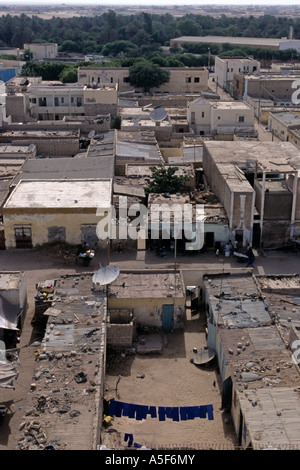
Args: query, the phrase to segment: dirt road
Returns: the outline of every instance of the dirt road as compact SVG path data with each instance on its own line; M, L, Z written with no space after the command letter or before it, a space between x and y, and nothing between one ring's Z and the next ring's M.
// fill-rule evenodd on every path
M132 432L135 440L149 446L164 445L193 446L194 448L217 445L226 448L234 443L234 435L230 421L220 410L220 378L215 369L200 369L190 362L194 348L199 348L206 344L201 317L187 321L184 330L166 334L166 345L160 355L136 355L107 357L107 374L106 381L107 397L114 396L117 377L122 376L118 389L120 400L139 404L163 406L180 406L214 404L214 421L194 419L184 422L160 421L148 419L142 422L122 418L114 419L113 427L121 433ZM35 286L38 282L59 277L64 273L74 273L83 272L88 269L72 264L66 264L53 252L46 250L13 250L0 252L0 271L25 271L27 276L28 308L21 337L19 374L14 390L1 389L1 402L8 406L9 412L0 425L0 450L15 450L16 446L15 437L22 418L35 367L35 348L30 345L35 338L31 323L34 311ZM263 257L257 257L254 271L259 274L276 273L294 273L298 271L300 254L274 253ZM125 252L120 255L112 253L111 262L118 265L121 269L156 269L174 261L170 258L163 260L148 253L141 257L135 252ZM178 258L178 266L187 269L204 269L205 264L223 268L237 267L236 260L227 258L226 260L208 254L190 258ZM100 262L105 263L106 253L99 252L89 270L93 272L98 269ZM138 377L144 375L143 379Z

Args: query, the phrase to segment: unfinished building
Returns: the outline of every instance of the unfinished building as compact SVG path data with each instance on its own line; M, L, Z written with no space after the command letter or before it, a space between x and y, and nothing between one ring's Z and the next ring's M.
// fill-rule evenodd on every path
M300 415L299 386L299 367L292 361L291 352L287 348L269 307L270 297L268 302L255 277L249 275L225 275L207 276L204 280L204 300L208 323L208 347L214 351L216 355L222 379L222 409L230 411L239 446L244 449L264 450L270 447L282 450L299 449L299 433L297 425ZM300 282L291 280L294 285Z
M298 179L299 159L298 149L292 143L262 142L253 143L249 141L221 142L204 142L203 165L203 170L211 189L223 204L230 222L230 236L232 240L238 240L244 246L250 245L268 247L281 246L300 236L299 214L300 204Z

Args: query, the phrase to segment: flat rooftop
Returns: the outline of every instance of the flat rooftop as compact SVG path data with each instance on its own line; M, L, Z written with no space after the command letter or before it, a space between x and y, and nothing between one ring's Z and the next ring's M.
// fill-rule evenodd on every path
M98 157L60 158L28 159L24 164L20 172L14 179L13 184L15 185L21 180L32 180L39 179L43 180L72 179L81 179L85 178L90 179L113 179L114 175L114 158L112 154L107 156L102 154L101 158Z
M300 446L300 434L298 425L300 418L299 388L291 386L283 386L281 387L271 387L255 390L250 390L246 393L242 392L238 392L238 396L251 440L253 450L275 449L282 450L299 450Z
M7 209L30 209L34 208L39 209L43 208L48 209L69 208L77 209L98 208L100 203L102 207L110 207L112 191L112 184L111 180L71 180L67 181L61 180L39 180L35 181L25 180L21 180L11 194L4 206Z
M300 126L300 114L289 112L291 111L274 112L270 113L272 117L279 120L288 126Z
M229 36L224 39L224 36L207 36L183 36L171 39L172 42L179 41L177 42L208 43L218 43L222 44L225 42L233 44L242 45L256 45L262 47L268 47L266 46L275 47L279 47L279 44L283 42L289 41L294 42L286 38L282 39L278 38L266 38L244 37L229 37ZM298 39L293 41L297 44L299 43Z
M257 161L261 171L265 171L278 173L285 172L293 172L300 163L299 149L293 144L289 142L267 142L237 141L233 142L221 141L205 141L204 145L207 149L216 163L232 163L246 171L247 168L254 170Z
M107 317L107 299L104 294L91 290L92 285L92 274L88 273L75 275L63 275L55 281L53 304L45 313L48 317L45 335L39 348L40 354L37 359L32 381L32 390L28 393L26 409L22 408L22 421L26 425L17 431L16 439L19 449L37 450L40 438L44 446L54 444L56 450L96 450L99 440L99 434L102 424L102 402L104 386L106 345L105 334L105 325ZM38 439L27 439L27 433L34 419L38 422L39 438L35 429L35 435Z
M17 289L19 288L19 284L25 274L22 272L17 272L11 271L13 272L0 272L0 291L2 290Z
M252 276L250 275L226 275L222 276L211 276L205 279L204 282L207 300L210 304L212 314L218 326L222 326L229 329L234 328L251 328L261 326L271 325L271 318L266 308L266 304L263 299Z
M249 105L247 103L240 101L209 101L209 102L212 106L213 109L227 110L230 109L247 109L247 110L251 109Z
M10 130L12 131L0 132L0 138L16 138L20 139L24 138L44 138L49 139L56 138L54 139L61 138L79 138L80 133L78 129L78 131L65 131L57 130L53 131L39 130L22 130L24 131Z
M135 273L131 272L121 272L117 279L110 284L109 289L109 296L117 298L141 299L146 298L159 298L172 297L181 298L185 296L183 282L181 274L182 273L176 272L176 277L173 271L172 273L166 272L155 272L147 273L139 272Z

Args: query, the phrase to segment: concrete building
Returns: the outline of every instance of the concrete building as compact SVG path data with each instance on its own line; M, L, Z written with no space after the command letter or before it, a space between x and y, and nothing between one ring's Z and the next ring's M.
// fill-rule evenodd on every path
M65 84L59 81L43 81L37 77L37 79L25 78L21 80L10 80L7 84L6 88L7 92L5 95L7 108L7 115L11 116L13 122L20 122L37 120L42 121L62 120L67 116L77 117L84 116L90 116L109 115L116 117L118 110L118 92L117 85L100 86L95 88L75 84Z
M126 168L126 164L134 164L159 165L164 164L164 160L161 154L158 143L153 132L150 131L126 132L122 130L117 130L115 137L115 174L118 176L125 176Z
M35 60L52 59L57 57L58 55L58 44L54 43L25 43L24 46L24 50L28 49L32 52L33 56L32 59Z
M157 88L155 87L151 89L151 92L185 93L196 93L208 89L208 71L204 68L166 68L165 70L170 71L170 80ZM136 90L129 84L129 69L124 67L116 67L112 68L106 67L78 67L78 83L82 85L91 86L104 86L117 84L119 92L132 91L140 92L143 90Z
M91 273L75 275L63 275L54 281L53 303L45 312L46 328L37 357L30 390L26 398L26 405L21 409L23 427L19 427L15 437L17 450L33 450L40 449L52 444L51 450L98 450L101 440L101 435L103 415L105 382L106 356L107 295L94 289ZM32 418L32 412L39 414L38 425ZM48 376L47 370L51 370L51 380ZM32 435L32 439L28 439L28 432Z
M27 160L23 165L21 169L14 179L11 185L12 188L16 187L21 180L33 181L36 180L48 180L48 181L60 179L65 181L70 180L79 180L86 179L87 181L92 179L107 180L114 180L114 159L113 155L106 155L108 156L97 157L63 158L56 159L50 158L39 159L41 158Z
M223 246L228 242L230 234L229 229L228 218L222 205L217 201L204 202L199 193L198 198L186 192L175 194L163 194L149 193L148 198L148 235L147 246L152 250L157 250L162 253L170 251L174 253L175 261L177 253L198 252L206 250L214 250Z
M238 57L223 57L215 56L215 65L214 78L217 85L221 87L229 93L232 94L232 86L234 75L238 73L245 73L243 74L251 75L255 73L260 74L260 62L252 58Z
M22 328L24 317L27 307L27 285L26 274L22 272L7 271L9 272L0 272L0 340L5 341L6 333L11 330L17 330ZM7 350L11 345L6 344Z
M3 220L6 242L6 248L27 248L55 242L63 242L72 245L78 245L85 239L85 235L92 231L96 240L97 237L97 225L106 215L98 212L99 207L109 210L112 202L112 181L108 179L98 179L80 179L66 181L61 179L41 180L21 180L14 189L4 205L3 210Z
M274 136L278 138L283 141L291 141L295 143L299 141L295 141L292 137L292 130L300 130L300 109L298 113L288 111L270 112L269 114L268 127Z
M57 120L61 119L66 115L84 115L83 94L83 88L75 84L64 84L60 82L46 81L39 83L30 83L27 88L27 96L30 103L30 114L34 119L43 120Z
M80 133L77 127L77 131L62 131L58 129L46 130L28 130L20 125L19 127L4 131L0 136L0 144L10 144L18 146L27 146L33 143L36 147L37 156L49 156L62 157L73 156L78 153L80 146L79 142L80 140ZM50 125L48 129L52 129Z
M89 87L84 85L83 92L84 114L90 116L110 114L114 119L118 114L118 87L116 83L112 85L102 86L97 86L97 88Z
M223 140L232 139L234 135L246 135L251 136L255 135L254 122L254 111L247 103L235 101L209 101L202 98L197 99L188 103L187 112L187 119L195 134L214 136L219 139L225 138Z
M295 39L281 38L265 38L243 37L234 37L226 36L224 41L224 36L181 36L170 40L170 47L182 47L182 44L187 43L192 43L196 44L200 43L215 44L221 46L225 43L228 43L237 47L242 46L257 48L264 48L277 50L296 49L298 52L300 49L300 40Z
M33 144L26 146L7 145L3 144L4 145L0 145L0 161L3 165L16 163L23 162L28 159L36 159L36 146Z
M171 272L158 271L146 272L141 271L137 272L126 271L122 271L116 280L111 283L109 287L108 308L113 310L126 309L132 310L137 324L150 327L155 327L165 330L171 330L174 328L182 328L185 317L185 291L181 273L177 271Z
M299 382L299 372L296 365L292 363L291 355L281 337L281 329L274 323L266 301L255 278L248 274L240 275L208 276L204 279L203 297L208 319L208 347L214 351L217 359L222 380L222 409L230 412L240 447L244 449L262 450L270 447L289 450L299 446L299 438L295 423L298 419L300 407L299 395L295 393Z
M248 96L254 98L272 100L276 106L293 106L292 98L295 91L294 84L296 77L271 72L258 75L235 74L233 79L232 90L232 95L234 99L240 99L247 101Z
M299 237L299 187L298 183L299 157L298 149L292 143L263 142L255 143L248 141L224 142L204 142L203 169L209 185L224 207L229 220L230 236L232 240L236 239L245 246L249 243L258 246L277 246L286 243L291 239Z

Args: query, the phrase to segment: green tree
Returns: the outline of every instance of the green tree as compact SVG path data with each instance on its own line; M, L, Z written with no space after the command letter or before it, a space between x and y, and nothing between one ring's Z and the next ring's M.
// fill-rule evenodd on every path
M23 56L25 61L29 61L32 60L33 56L33 54L31 50L29 49L25 49L24 52Z
M159 87L165 82L169 81L170 74L167 70L162 70L158 65L145 60L137 63L130 67L129 72L129 83L133 86L138 88L142 88L145 92L149 92L150 89Z
M189 180L189 177L179 176L175 174L179 167L164 167L162 164L157 167L150 167L152 174L152 178L147 180L147 184L145 187L145 194L154 193L168 193L173 194L181 191L182 185L184 182Z
M138 56L139 49L137 45L129 41L122 40L118 40L118 41L111 42L104 45L101 51L104 56L116 57L121 53L126 57L134 57Z
M60 74L59 76L59 80L64 83L76 83L77 81L77 67L73 66L69 66L65 68L64 68Z

